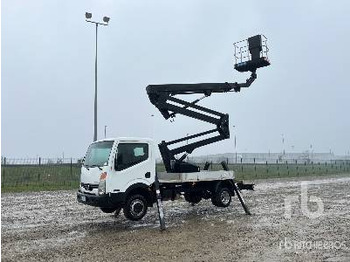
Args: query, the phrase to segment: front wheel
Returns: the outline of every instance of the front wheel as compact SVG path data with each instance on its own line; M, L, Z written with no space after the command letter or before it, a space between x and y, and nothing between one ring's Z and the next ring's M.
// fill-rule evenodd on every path
M144 196L143 196L139 194L134 194L136 195L131 195L127 200L123 209L124 214L126 218L130 220L137 221L143 218L145 215L147 211L148 206L147 205L147 201Z
M213 204L214 205L218 207L228 207L230 204L232 199L231 196L232 195L229 189L225 187L222 187L212 196L211 200Z

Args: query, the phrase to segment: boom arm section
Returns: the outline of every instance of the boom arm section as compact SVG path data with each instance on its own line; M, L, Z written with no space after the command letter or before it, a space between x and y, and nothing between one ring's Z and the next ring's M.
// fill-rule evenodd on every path
M248 39L249 47L249 52L254 55L253 61L241 61L237 65L237 59L235 69L241 72L250 71L252 75L243 83L211 83L189 84L177 84L149 85L146 89L151 102L161 113L165 119L173 119L177 113L215 125L213 129L167 142L163 141L158 145L167 172L171 173L184 172L199 172L199 167L184 161L188 154L192 153L195 149L206 145L226 139L230 138L229 125L229 115L225 114L197 105L198 102L214 93L238 92L243 88L249 87L257 77L256 69L260 67L269 65L267 58L259 55L261 51L261 44L257 46L257 42L261 41L261 36L259 35ZM203 94L204 96L191 102L186 101L175 97L177 95L189 95L191 94ZM170 149L169 146L201 137L210 135L216 133L216 134L188 144ZM181 157L176 158L176 155L184 153Z
M225 114L197 105L199 101L211 95L212 93L239 92L242 87L249 87L257 77L256 73L252 72L251 77L244 83L213 83L191 84L180 84L150 85L146 87L150 102L157 107L165 119L174 118L176 114L180 114L209 123L214 124L215 128L207 131L188 136L175 140L167 142L163 141L158 145L162 156L165 167L167 172L194 172L199 171L198 167L184 161L187 155L193 152L194 149L216 142L230 138L229 125L229 115ZM168 146L211 134L218 133L214 136L207 138L185 145L172 149ZM203 94L204 96L191 102L186 101L175 97L177 95L183 95L185 94ZM185 153L177 160L175 156L182 153Z

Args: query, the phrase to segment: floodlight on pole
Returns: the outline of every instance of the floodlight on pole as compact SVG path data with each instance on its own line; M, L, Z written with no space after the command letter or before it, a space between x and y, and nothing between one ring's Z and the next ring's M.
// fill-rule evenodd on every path
M92 17L92 13L86 12L85 15L86 19L91 19Z
M97 41L98 25L100 25L107 26L110 19L109 17L103 17L103 21L105 22L98 22L90 20L92 17L92 13L86 12L85 14L86 22L92 23L95 24L96 28L95 33L96 31L95 45L96 49L95 50L95 87L94 106L94 132L93 141L96 141L97 139Z
M106 23L108 23L110 19L109 17L105 16L104 18L103 16L103 21Z

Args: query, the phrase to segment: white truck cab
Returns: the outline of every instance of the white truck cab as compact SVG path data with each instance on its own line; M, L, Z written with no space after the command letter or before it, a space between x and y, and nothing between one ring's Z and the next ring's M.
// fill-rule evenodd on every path
M96 141L90 145L86 154L83 165L81 169L81 192L86 192L103 195L104 194L125 192L132 184L142 183L148 186L154 182L155 176L154 142L150 139L136 138L120 138L116 139L107 139Z
M155 178L155 146L153 140L145 138L121 138L112 139L105 139L94 142L90 145L85 156L81 170L81 181L78 193L78 201L83 203L100 207L105 213L114 212L116 209L121 208L126 199L126 193L134 188L138 187L147 190L154 184Z

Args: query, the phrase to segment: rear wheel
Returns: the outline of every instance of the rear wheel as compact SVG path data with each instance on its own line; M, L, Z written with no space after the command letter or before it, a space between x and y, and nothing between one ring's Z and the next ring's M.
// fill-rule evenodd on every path
M124 214L126 218L135 221L142 219L145 215L147 211L148 206L147 205L147 201L144 196L143 196L139 194L134 194L136 195L131 195L127 200L123 209Z
M212 196L211 200L213 204L214 205L218 207L228 207L230 204L232 199L231 197L232 195L229 189L225 187L221 187L223 188L219 188L219 190Z

